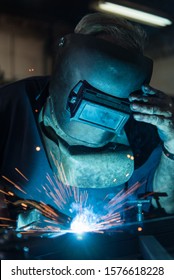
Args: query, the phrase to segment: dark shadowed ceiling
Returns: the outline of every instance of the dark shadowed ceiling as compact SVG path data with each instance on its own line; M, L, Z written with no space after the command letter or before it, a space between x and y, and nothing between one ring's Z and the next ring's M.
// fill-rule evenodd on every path
M41 19L48 21L54 21L62 19L73 24L77 22L83 15L92 11L89 7L90 0L31 0L17 0L13 1L9 0L0 0L0 13L7 13L13 15ZM141 5L163 12L174 18L174 1L172 0L130 0L129 3ZM123 3L127 1L125 1L115 0L115 2L119 2Z

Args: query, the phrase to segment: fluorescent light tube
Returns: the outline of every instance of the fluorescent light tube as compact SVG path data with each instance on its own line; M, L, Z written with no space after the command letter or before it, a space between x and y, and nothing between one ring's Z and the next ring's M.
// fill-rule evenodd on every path
M123 6L109 2L99 2L98 5L98 10L103 11L114 13L118 15L122 16L131 20L133 20L141 22L148 25L158 26L162 26L171 25L172 23L172 21L166 18L152 14L142 11L136 9Z

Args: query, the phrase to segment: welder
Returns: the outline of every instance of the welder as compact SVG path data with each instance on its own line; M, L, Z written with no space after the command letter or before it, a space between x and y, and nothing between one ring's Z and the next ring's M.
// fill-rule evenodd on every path
M133 200L141 194L153 192L167 194L160 198L160 206L168 213L174 213L174 106L172 98L166 94L149 86L152 73L153 64L152 60L143 54L145 38L145 32L137 25L133 25L127 21L107 14L93 13L82 18L72 34L67 34L58 40L54 70L51 77L34 77L18 81L1 87L0 94L1 129L0 154L1 189L3 188L9 196L8 188L21 198L45 203L53 207L58 208L54 200L45 192L43 186L47 183L46 174L54 175L62 186L67 185L87 191L91 205L100 205L100 212L102 208L102 202L105 197L111 198L121 190L127 190L138 182L141 186L133 195ZM65 205L63 212L68 213L70 205ZM157 207L156 201L153 197L151 201L153 207Z

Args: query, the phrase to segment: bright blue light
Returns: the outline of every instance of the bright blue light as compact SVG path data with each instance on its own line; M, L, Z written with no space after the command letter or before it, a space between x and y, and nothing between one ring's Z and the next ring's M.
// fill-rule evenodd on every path
M76 233L81 234L85 232L87 232L91 230L90 225L86 223L84 223L84 222L77 219L76 221L76 219L72 222L71 226L71 230Z
M97 217L93 212L93 211L86 208L85 207L82 212L77 214L73 220L71 224L71 230L75 233L77 233L79 237L83 235L83 233L88 232L95 231L97 228Z

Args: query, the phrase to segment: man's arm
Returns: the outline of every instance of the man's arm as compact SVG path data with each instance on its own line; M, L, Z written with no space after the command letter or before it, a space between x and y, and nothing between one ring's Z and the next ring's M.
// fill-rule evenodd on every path
M134 118L138 121L146 122L156 126L158 130L159 135L162 141L165 148L165 152L162 152L161 159L157 168L155 172L153 183L153 192L166 193L167 195L163 197L160 197L160 205L164 208L167 213L174 213L174 104L172 98L164 93L153 88L149 86L142 86L142 95L132 94L130 97L130 101L132 102L131 107L134 113ZM153 198L152 203L156 208L157 206L155 201Z

